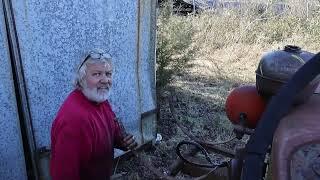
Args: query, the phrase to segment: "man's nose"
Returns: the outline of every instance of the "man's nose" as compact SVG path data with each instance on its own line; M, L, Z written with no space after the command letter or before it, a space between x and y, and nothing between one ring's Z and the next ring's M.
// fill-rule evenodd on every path
M101 83L110 83L111 79L112 78L106 75L103 75L101 79L100 80Z

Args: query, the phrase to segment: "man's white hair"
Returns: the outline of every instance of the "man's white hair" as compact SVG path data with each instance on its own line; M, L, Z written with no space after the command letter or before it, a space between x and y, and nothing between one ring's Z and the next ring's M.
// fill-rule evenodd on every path
M112 60L111 55L107 53L100 49L95 49L93 50L88 52L82 60L77 69L74 81L74 84L75 88L79 89L83 88L83 82L87 72L87 65L90 64L106 63L112 65ZM98 58L92 57L91 53L92 54L98 54L101 56Z

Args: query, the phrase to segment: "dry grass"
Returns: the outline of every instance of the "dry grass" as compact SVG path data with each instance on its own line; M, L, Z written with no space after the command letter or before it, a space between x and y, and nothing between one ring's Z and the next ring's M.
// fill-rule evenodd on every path
M290 5L280 12L275 13L273 9L274 5L280 2L275 0L267 2L264 12L257 11L257 1L243 0L239 2L248 2L240 9L226 10L222 11L218 10L209 10L196 15L182 16L178 16L171 13L169 6L160 10L158 32L158 49L163 47L161 41L166 38L168 45L166 51L170 51L171 57L165 59L170 59L165 68L169 69L173 69L172 75L176 80L170 84L182 88L188 91L192 91L192 84L188 81L193 77L201 78L205 81L214 83L215 88L207 92L199 91L210 97L215 97L214 100L219 101L219 106L223 106L223 102L230 89L238 84L251 84L255 83L255 70L262 54L267 51L280 49L289 44L297 45L308 51L315 52L320 50L319 42L320 34L320 1L291 0L283 1ZM166 75L164 72L156 75L158 79ZM181 64L182 69L177 70L174 65ZM158 63L165 60L158 56ZM179 49L179 44L183 44L183 49Z
M251 2L246 6L241 6L241 9L226 10L222 11L218 10L209 10L196 15L182 16L178 16L171 13L169 5L162 9L161 8L158 20L158 38L157 59L158 67L157 74L158 82L161 82L165 76L177 75L191 64L197 64L196 68L191 68L191 71L195 72L202 66L206 66L204 75L217 79L226 78L239 79L240 82L254 82L254 69L262 53L269 50L281 48L287 44L294 44L300 46L309 51L316 51L319 49L320 27L320 1L308 1L308 9L302 0L297 0L289 2L290 6L276 14L272 8L275 3L269 3L263 12L258 11L256 5ZM168 71L162 71L161 67L167 70ZM159 84L166 84L171 81Z
M320 1L311 1L296 0L288 2L291 7L280 13L274 13L271 9L271 5L276 3L276 1L270 1L266 10L262 13L257 11L254 3L249 4L240 10L206 11L196 15L182 16L176 16L166 9L166 14L160 14L159 19L159 23L158 39L170 37L168 43L176 43L176 37L179 37L179 42L184 44L187 49L176 51L173 49L167 49L176 57L181 56L180 52L185 52L192 49L192 56L188 59L183 61L184 65L182 71L176 71L172 74L173 78L168 85L170 91L176 92L175 96L179 99L177 108L179 117L178 123L189 128L190 133L211 142L223 141L231 136L232 127L225 114L224 107L225 101L228 94L233 88L243 84L255 84L255 71L263 53L273 50L281 49L288 44L297 45L308 51L315 52L320 52ZM171 144L178 143L185 134L179 131L167 137ZM159 133L165 133L162 128L167 128L159 125ZM191 35L187 42L183 39L187 34ZM176 58L174 63L179 64L179 58ZM171 28L176 31L165 31ZM164 118L160 121L170 121ZM168 69L172 67L169 62ZM157 93L162 93L167 91L160 91ZM157 73L158 77L162 75ZM166 30L162 28L166 26Z

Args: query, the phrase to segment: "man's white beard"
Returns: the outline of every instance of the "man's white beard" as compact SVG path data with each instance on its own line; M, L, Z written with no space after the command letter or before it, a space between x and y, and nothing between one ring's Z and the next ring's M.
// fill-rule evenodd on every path
M93 88L88 88L86 83L84 83L82 90L83 93L89 100L99 103L103 102L107 100L109 96L109 90L107 89L98 89L97 87Z

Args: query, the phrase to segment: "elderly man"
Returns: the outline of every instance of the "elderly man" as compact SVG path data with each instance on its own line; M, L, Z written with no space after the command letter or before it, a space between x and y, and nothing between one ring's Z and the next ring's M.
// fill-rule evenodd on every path
M76 87L69 95L61 106L53 123L51 131L51 147L52 151L50 165L50 173L53 180L101 180L109 179L111 175L114 147L124 150L134 149L137 145L133 136L124 132L122 126L116 121L115 116L107 99L109 90L112 84L112 71L111 56L100 50L96 50L89 53L84 59L78 69L75 83Z

